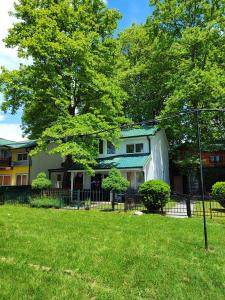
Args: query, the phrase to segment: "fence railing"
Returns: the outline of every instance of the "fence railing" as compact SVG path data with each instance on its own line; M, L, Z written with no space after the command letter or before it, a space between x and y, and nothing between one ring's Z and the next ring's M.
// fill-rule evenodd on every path
M141 195L137 191L133 190L122 193L112 193L102 190L74 190L72 193L70 189L52 189L37 191L32 190L30 186L22 187L0 187L0 204L9 203L29 204L33 200L45 197L58 200L61 208L80 210L84 209L89 210L91 209L109 211L109 210L128 211L134 210L147 211L143 204ZM155 211L153 209L150 213L158 213L169 216L178 217L203 217L203 208L201 198L200 196L185 195L179 194L172 194L170 201L166 205ZM205 208L206 216L210 218L225 218L225 208L220 205L218 201L213 200L211 197L207 197L205 201Z

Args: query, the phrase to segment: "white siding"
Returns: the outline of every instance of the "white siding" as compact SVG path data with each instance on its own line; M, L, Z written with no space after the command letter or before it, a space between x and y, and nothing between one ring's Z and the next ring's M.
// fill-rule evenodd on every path
M100 158L104 157L108 157L118 155L122 155L126 154L126 145L131 144L138 144L143 143L144 147L142 154L143 153L149 153L149 142L146 136L143 137L125 138L121 140L121 141L116 148L116 150L115 154L107 154L107 143L105 140L103 143L103 154L99 155ZM130 155L132 155L131 153Z
M169 183L169 165L168 148L168 144L166 136L164 130L162 130L158 132L155 136L151 137L151 158L149 162L146 166L145 168L146 180L157 179L161 179Z

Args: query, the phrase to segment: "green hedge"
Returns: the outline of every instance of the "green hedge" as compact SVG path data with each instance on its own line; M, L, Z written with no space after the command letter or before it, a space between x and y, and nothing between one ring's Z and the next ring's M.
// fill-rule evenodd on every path
M165 182L161 180L149 180L151 181L147 181L140 186L139 191L139 192L142 197L142 202L149 212L156 212L163 208L169 200L170 198L170 186Z
M30 203L31 207L42 208L61 208L62 204L62 202L61 200L57 198L45 197L38 197L33 199L29 201L31 202Z

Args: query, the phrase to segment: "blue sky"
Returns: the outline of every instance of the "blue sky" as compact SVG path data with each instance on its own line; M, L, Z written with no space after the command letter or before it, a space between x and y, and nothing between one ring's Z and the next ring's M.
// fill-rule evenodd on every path
M133 23L142 23L146 20L147 16L151 14L152 9L149 5L149 0L106 0L108 7L117 9L123 14L123 19L119 22L119 26L118 31L121 31L125 28L129 27ZM14 20L8 16L8 11L13 10L13 4L14 0L7 0L1 8L0 13L0 17L2 26L0 28L0 65L5 67L9 69L13 69L17 68L20 62L16 54L16 49L6 49L2 40L7 34L7 30L11 27ZM20 128L21 118L21 112L17 113L16 115L4 114L0 110L0 137L15 140L22 140L22 133ZM0 104L3 98L0 93Z

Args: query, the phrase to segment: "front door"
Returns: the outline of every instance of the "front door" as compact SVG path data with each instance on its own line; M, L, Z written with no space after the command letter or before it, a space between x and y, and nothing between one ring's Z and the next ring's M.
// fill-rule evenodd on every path
M96 174L95 176L91 177L91 190L99 190L101 189L102 179L102 174Z
M75 178L74 181L74 189L77 190L83 190L83 175L82 173L78 173Z

